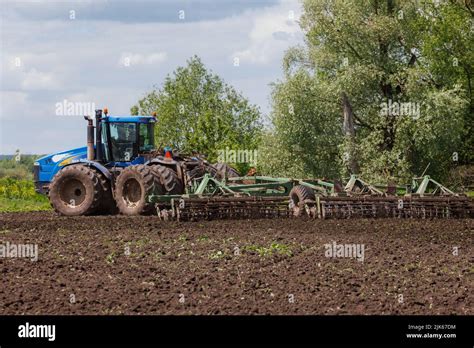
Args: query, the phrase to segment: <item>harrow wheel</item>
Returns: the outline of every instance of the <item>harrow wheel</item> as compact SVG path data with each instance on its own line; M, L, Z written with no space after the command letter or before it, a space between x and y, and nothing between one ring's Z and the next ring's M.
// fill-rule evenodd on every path
M290 192L289 196L290 198L290 209L294 216L301 216L306 212L307 216L311 214L306 210L307 204L314 204L315 199L315 195L312 189L308 187L301 185L296 185ZM310 203L308 201L314 202Z
M103 188L100 181L99 174L96 170L84 165L71 165L64 168L56 174L50 187L49 196L50 202L55 211L60 214L68 216L83 215L90 215L96 212L104 195Z
M154 194L162 194L161 184L153 173L151 167L143 165L134 165L126 168L120 173L116 181L115 194L116 203L118 208L123 215L146 215L151 214L154 210L153 204L147 201L148 196Z

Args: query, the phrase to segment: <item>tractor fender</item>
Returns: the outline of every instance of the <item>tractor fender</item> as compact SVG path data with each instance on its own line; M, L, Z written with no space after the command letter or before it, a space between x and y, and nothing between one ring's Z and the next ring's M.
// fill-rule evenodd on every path
M151 164L161 164L165 166L171 167L172 166L177 166L178 164L178 162L172 159L166 160L158 158L155 158L145 163L146 165Z
M183 171L179 162L171 159L170 160L166 160L158 158L155 158L145 163L145 165L149 165L158 164L168 167L176 172L180 180L184 181L183 175Z
M85 159L81 159L77 161L74 161L62 167L64 168L64 167L76 164L82 164L90 166L95 168L103 174L108 180L113 181L112 175L108 169L104 166L98 162L92 161Z

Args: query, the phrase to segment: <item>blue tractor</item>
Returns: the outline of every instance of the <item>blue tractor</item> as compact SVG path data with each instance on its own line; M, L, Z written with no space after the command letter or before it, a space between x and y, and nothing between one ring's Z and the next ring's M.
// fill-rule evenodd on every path
M226 164L211 165L199 155L183 156L170 148L156 149L154 141L154 125L157 119L153 116L125 116L117 117L108 115L107 109L95 111L95 127L92 117L84 116L87 121L87 146L53 154L40 158L35 163L34 172L36 192L47 194L55 211L62 215L84 215L114 213L129 215L152 214L155 206L147 198L153 195L179 195L185 193L195 180L207 173L215 177L221 177L225 175L236 175Z

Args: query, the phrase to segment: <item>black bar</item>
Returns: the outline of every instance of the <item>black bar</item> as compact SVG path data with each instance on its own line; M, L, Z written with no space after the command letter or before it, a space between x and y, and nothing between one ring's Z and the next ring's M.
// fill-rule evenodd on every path
M473 325L472 316L2 316L0 320L0 344L2 348L12 345L19 345L35 343L48 344L157 344L217 344L221 343L252 344L270 344L274 343L291 345L308 343L315 344L376 344L437 346L442 345L472 347L473 337L472 331ZM27 323L37 325L55 325L55 342L49 342L47 338L18 338L19 326ZM406 334L435 334L455 334L456 338L408 338ZM437 324L446 326L436 329Z

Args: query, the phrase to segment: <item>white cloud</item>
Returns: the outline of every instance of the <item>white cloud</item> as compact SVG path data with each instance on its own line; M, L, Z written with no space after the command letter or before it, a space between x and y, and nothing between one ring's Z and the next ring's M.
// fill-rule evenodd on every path
M34 67L25 73L21 83L23 90L51 89L55 89L58 87L58 83L52 74L45 73L37 71Z
M119 61L118 65L127 67L128 66L141 65L160 64L167 60L167 55L164 51L159 53L144 54L130 53L123 53Z
M248 62L258 64L266 64L281 58L281 53L290 46L302 39L302 33L297 22L299 15L299 7L295 7L295 2L282 2L279 6L273 7L264 12L254 16L253 20L252 29L248 35L249 41L247 48L234 52L232 57L239 57L241 62Z
M18 117L18 105L25 105L27 98L27 93L18 91L0 91L0 120L10 119L14 119Z
M2 57L1 82L1 90L20 91L55 90L59 90L64 87L62 84L61 74L59 72L61 65L56 56L51 54L36 54L29 52L24 52L22 47L22 51L17 51L15 55L6 55Z

